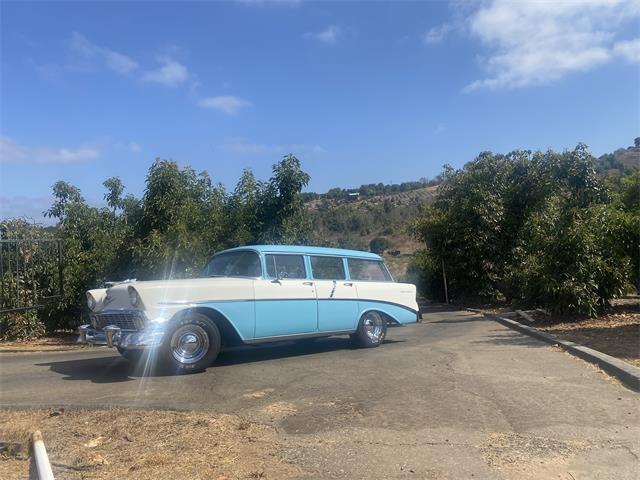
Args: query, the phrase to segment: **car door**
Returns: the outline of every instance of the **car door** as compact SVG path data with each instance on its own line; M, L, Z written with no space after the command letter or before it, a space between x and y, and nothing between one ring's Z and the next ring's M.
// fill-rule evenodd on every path
M310 262L318 303L318 331L325 332L351 330L355 330L358 320L358 308L357 293L353 282L347 280L345 264L342 257L324 256L310 256Z
M306 267L303 255L293 254L265 254L265 261L266 265L265 278L254 282L256 319L255 334L256 338L285 336L317 332L318 327L317 304L314 282L309 279L306 271Z

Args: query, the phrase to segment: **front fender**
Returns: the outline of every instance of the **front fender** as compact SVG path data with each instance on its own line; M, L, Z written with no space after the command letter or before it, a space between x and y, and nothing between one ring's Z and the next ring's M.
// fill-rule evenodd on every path
M241 343L254 337L255 327L255 306L253 302L248 301L246 302L219 302L193 305L175 313L170 322L180 319L191 312L195 312L203 314L212 319L216 324L220 330L223 337L228 343Z

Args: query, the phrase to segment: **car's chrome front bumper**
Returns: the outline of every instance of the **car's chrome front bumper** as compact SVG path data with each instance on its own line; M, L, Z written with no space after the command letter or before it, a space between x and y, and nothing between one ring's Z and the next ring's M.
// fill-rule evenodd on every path
M78 343L84 343L96 345L105 345L111 347L118 347L130 349L134 349L149 348L158 346L162 343L164 336L164 329L148 327L139 331L128 331L112 325L106 326L102 329L94 329L90 324L79 326L78 333L79 331Z

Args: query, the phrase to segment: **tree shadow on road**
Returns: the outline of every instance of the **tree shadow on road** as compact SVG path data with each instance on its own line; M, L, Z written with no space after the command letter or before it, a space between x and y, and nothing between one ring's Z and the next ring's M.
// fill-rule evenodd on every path
M487 335L481 340L477 340L472 343L477 344L510 346L523 346L533 348L538 348L547 346L551 346L549 344L515 331L509 331L495 330L495 334Z
M268 344L264 344L259 346L243 346L223 351L216 361L213 367L265 361L298 356L302 356L330 352L340 350L357 350L348 338L332 337L328 338L321 338L313 340L282 342ZM397 340L385 339L381 348L387 348L405 342L405 340Z
M477 322L486 322L487 320L486 318L479 316L474 317L466 318L446 319L434 321L424 321L425 324L459 324Z

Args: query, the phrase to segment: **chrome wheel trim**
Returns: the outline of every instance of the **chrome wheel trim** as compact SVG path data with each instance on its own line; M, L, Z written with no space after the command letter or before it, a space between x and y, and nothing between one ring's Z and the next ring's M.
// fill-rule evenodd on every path
M362 323L364 332L371 341L375 343L379 343L382 339L383 335L383 331L384 321L378 313L374 312L369 312L365 314Z
M194 364L204 358L209 350L209 337L206 331L198 325L192 324L179 327L172 335L170 344L171 354L176 361L183 364Z

